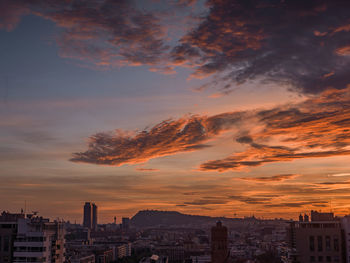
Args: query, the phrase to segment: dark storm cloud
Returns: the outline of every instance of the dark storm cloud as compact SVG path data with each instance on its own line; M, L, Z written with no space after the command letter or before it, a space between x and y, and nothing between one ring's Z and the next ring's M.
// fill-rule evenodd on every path
M261 78L268 81L276 81L280 83L285 83L305 93L317 93L330 87L341 89L349 83L350 47L350 2L341 0L328 1L324 0L250 0L209 0L208 5L210 10L207 16L200 24L181 39L179 46L173 49L171 54L175 64L186 64L196 69L192 77L203 78L214 74L223 91L228 91L234 85L247 81Z

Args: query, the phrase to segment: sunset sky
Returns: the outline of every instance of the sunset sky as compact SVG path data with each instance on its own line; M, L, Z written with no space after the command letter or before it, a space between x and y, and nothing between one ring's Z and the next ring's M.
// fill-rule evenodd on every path
M172 210L191 214L234 217L250 216L295 218L299 213L311 210L332 211L342 215L350 213L350 1L336 0L167 0L0 0L0 210L20 211L26 201L28 211L38 210L44 216L81 222L84 201L93 201L99 206L99 222L113 222L113 217L132 216L140 209Z

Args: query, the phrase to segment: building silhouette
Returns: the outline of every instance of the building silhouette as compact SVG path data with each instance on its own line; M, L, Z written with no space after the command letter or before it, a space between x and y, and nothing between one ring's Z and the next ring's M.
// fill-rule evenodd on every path
M128 231L130 227L130 219L127 217L123 217L122 220L122 230L124 231Z
M227 227L223 226L221 221L217 221L216 226L211 227L211 262L214 263L224 263L228 261L228 255L229 257L228 248L228 238Z
M13 260L13 246L15 238L16 238L18 226L18 219L22 219L26 216L22 213L18 214L14 214L7 212L4 211L0 216L0 262L12 262Z
M97 218L97 207L94 203L88 202L86 202L84 206L83 219L83 226L91 230L97 230L98 219Z
M96 231L97 229L97 214L98 216L97 211L97 207L93 202L92 207L92 229Z

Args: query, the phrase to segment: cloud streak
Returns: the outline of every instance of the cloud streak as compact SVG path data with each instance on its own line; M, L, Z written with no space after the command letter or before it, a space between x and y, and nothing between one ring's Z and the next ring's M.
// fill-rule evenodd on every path
M228 113L211 117L199 117L193 116L189 118L184 118L176 120L170 120L164 121L153 127L149 130L144 130L133 135L129 135L119 130L111 133L99 133L90 137L89 149L85 152L75 153L70 161L77 162L82 162L100 164L113 165L117 166L128 163L132 164L145 162L153 158L170 155L181 152L189 152L198 150L209 147L206 142L226 129L238 123L241 119L242 113Z
M350 113L350 88L342 90L329 90L297 104L288 104L269 109L240 112L233 112L210 116L194 116L186 117L176 120L168 120L162 122L150 129L139 132L132 135L118 130L111 133L99 133L90 137L90 142L87 151L74 154L71 161L120 166L127 163L132 164L144 162L154 158L185 152L197 151L212 146L207 143L213 140L221 133L227 131L232 132L232 136L236 142L243 145L245 149L219 160L211 160L201 164L199 170L204 171L227 171L259 166L270 163L283 162L309 158L319 158L350 155L350 131L349 127ZM249 134L246 129L248 124L255 127ZM271 179L279 180L288 179L282 176Z
M245 151L240 152L223 159L210 161L203 163L200 167L201 171L215 170L220 171L237 170L248 167L255 167L270 163L290 161L307 158L319 158L345 155L349 155L350 135L349 125L350 115L350 101L349 88L342 90L330 90L323 93L298 104L290 104L267 110L256 112L257 124L264 126L261 130L253 134L236 138L237 142L248 145ZM277 141L278 145L265 144L270 141Z
M260 182L279 182L287 180L293 179L299 176L300 175L294 174L279 174L281 175L276 175L268 177L263 177L245 178L239 178L239 179L247 181Z
M343 177L350 176L350 173L339 173L337 174L333 174L330 176L337 177Z

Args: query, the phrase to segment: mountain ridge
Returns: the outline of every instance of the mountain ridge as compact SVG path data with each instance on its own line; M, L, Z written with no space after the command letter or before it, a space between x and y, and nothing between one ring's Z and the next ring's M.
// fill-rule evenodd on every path
M177 226L181 225L202 224L206 224L210 223L213 224L217 221L220 220L224 222L227 221L240 221L244 219L240 218L236 218L216 217L197 215L184 214L180 212L176 211L149 210L139 210L131 219L131 224L138 227L143 226L143 227L148 226L146 227L157 226Z

